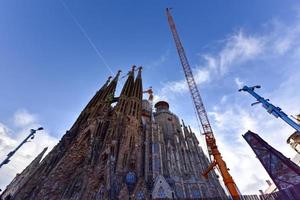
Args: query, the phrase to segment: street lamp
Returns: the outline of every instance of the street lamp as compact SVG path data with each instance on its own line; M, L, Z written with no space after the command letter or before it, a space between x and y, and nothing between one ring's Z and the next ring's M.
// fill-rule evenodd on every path
M8 153L6 158L1 162L0 167L0 168L4 165L10 162L10 159L16 152L21 146L27 142L28 142L29 139L34 139L35 133L38 131L43 130L43 127L39 127L38 129L30 129L30 133L16 148L12 151Z

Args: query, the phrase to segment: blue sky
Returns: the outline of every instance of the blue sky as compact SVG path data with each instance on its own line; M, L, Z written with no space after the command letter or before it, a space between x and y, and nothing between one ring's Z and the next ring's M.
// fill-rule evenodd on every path
M249 107L253 100L249 95L237 93L238 86L245 84L260 84L264 87L259 92L268 97L290 114L295 114L300 111L299 95L296 90L299 86L299 78L300 30L299 5L297 1L192 1L84 1L80 0L64 1L71 13L65 8L60 0L36 1L0 1L0 133L3 138L0 142L1 156L5 156L4 151L12 147L26 134L26 130L35 125L43 125L46 131L25 147L26 151L19 155L18 161L12 162L5 172L10 174L7 179L19 170L35 155L46 145L52 146L72 124L82 109L111 73L110 69L114 72L121 68L124 75L133 64L143 66L144 87L153 86L156 100L168 100L172 110L198 131L191 99L187 90L182 70L165 15L165 7L174 7L173 14L183 43L216 135L232 173L242 191L252 193L265 188L264 180L267 176L262 168L258 166L260 175L255 170L258 163L241 135L250 129L261 133L266 140L290 157L294 154L285 143L285 139L293 131L283 123L273 118L258 107ZM82 31L87 34L104 59L100 58ZM5 186L8 179L0 183ZM75 22L71 15L76 18Z

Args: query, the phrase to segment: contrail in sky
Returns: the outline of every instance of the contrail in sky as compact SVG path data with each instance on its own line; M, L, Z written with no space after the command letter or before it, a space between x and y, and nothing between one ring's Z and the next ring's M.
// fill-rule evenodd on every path
M104 64L106 67L111 73L112 74L114 74L112 70L109 66L105 60L103 56L100 52L99 50L89 36L83 27L78 21L74 15L73 15L71 11L68 7L66 3L62 0L60 0L60 1L65 9L68 13L74 22L78 27L91 46L94 50L100 59Z

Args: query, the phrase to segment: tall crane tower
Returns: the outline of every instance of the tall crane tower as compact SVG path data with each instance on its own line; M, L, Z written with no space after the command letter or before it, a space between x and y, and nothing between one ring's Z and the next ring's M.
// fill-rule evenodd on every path
M178 53L183 69L189 88L194 104L197 114L202 126L208 150L209 156L214 158L206 171L203 172L203 176L208 177L208 173L216 166L219 170L222 176L224 183L233 199L236 200L240 199L238 190L236 185L232 177L229 173L229 169L227 167L225 162L222 158L220 151L218 149L214 135L210 124L208 118L205 108L198 89L196 83L194 79L193 74L187 59L184 49L177 32L173 18L170 12L170 8L167 8L166 11L167 16L169 25L177 48Z

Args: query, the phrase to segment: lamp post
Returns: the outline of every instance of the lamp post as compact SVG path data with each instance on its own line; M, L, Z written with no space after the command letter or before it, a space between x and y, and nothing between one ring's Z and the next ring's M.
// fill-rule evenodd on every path
M31 139L34 139L35 133L38 131L43 130L43 127L39 127L38 129L30 129L30 133L16 148L12 151L8 153L6 158L0 163L0 168L4 165L10 162L10 159L16 152L20 147Z
M265 108L270 115L271 113L274 117L278 118L278 117L282 119L283 120L297 131L296 133L299 135L300 135L300 125L294 121L290 118L288 116L285 112L282 111L280 107L277 107L267 101L269 101L269 99L265 99L261 96L259 95L255 92L253 91L257 88L261 88L261 86L257 85L252 87L244 86L243 88L239 89L240 93L241 91L245 91L252 95L255 99L256 97L257 102L251 104L252 106L261 103L263 107L264 108Z

